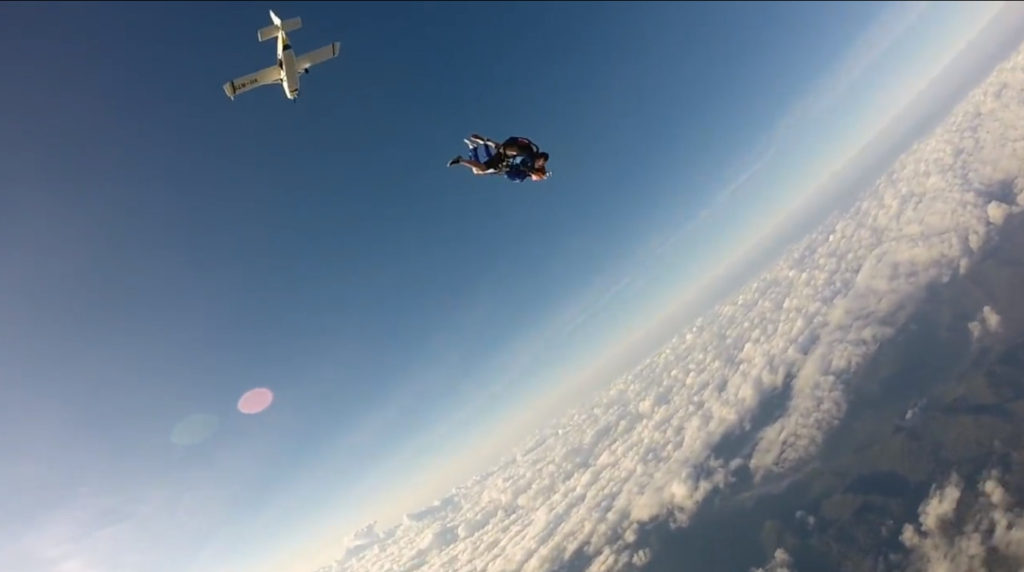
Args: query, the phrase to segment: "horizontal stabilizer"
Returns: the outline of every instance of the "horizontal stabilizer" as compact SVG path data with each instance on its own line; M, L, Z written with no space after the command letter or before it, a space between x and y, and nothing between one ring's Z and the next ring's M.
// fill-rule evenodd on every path
M258 30L258 37L260 42L277 37L280 29L275 25L271 25Z
M281 21L280 25L274 24L260 29L258 33L259 41L262 42L277 37L282 30L285 32L289 32L302 28L301 16L293 18Z

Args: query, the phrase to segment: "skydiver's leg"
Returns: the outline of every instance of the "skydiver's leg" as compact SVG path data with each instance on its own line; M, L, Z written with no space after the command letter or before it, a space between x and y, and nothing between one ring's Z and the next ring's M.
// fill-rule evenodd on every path
M475 175L486 175L498 172L483 163L474 160L460 157L458 157L452 161L454 162L449 163L449 167L455 164L463 165L471 169Z
M483 146L476 144L471 149L469 158L473 159L475 161L486 164L490 164L495 154L495 150L485 145Z
M505 160L504 156L496 153L499 143L473 134L465 142L471 147L469 157L457 156L448 162L448 167L458 164L467 166L473 170L474 174L479 175L493 174L501 172ZM478 142L476 146L470 145L470 142Z
M497 149L501 144L496 141L482 136L478 134L471 134L469 139L479 144L485 144L492 148Z
M457 156L447 163L449 167L464 161L469 161L476 163L484 164L492 159L493 155L488 149L485 149L482 158L480 148L481 147L472 145L468 154L468 157L464 158L460 156Z

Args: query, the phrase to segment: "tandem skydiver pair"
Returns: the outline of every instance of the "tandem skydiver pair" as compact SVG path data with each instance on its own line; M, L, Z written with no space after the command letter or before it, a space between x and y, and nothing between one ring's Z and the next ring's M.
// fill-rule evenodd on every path
M469 157L457 156L448 162L448 166L463 165L471 169L475 175L504 174L510 181L519 182L527 180L538 181L546 179L551 175L547 169L548 153L541 151L533 141L525 137L513 136L500 143L494 140L475 134L464 140L470 150Z

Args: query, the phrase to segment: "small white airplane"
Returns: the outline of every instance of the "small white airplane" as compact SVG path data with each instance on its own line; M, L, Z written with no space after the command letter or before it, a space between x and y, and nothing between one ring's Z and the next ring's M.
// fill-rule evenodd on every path
M223 84L223 88L228 97L233 100L237 95L264 85L281 84L287 98L296 102L299 95L299 73L309 73L310 67L336 57L339 53L340 43L336 42L298 56L296 56L286 34L302 27L301 17L282 20L270 9L271 25L258 30L258 37L260 42L277 37L277 64Z

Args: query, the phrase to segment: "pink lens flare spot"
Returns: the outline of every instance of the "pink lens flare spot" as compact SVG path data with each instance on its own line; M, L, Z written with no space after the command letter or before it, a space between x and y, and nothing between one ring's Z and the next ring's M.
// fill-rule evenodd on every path
M239 411L245 414L254 414L262 412L270 405L273 400L273 394L269 389L263 388L257 388L247 391L239 400L237 406Z

